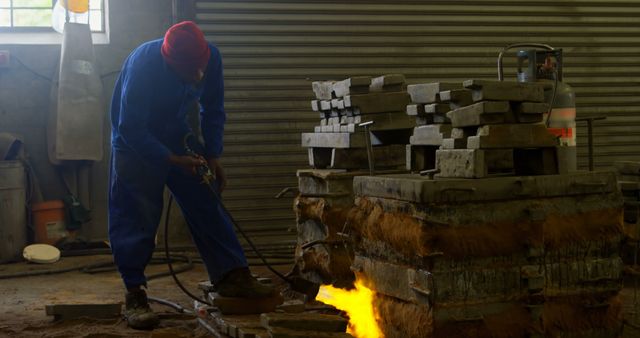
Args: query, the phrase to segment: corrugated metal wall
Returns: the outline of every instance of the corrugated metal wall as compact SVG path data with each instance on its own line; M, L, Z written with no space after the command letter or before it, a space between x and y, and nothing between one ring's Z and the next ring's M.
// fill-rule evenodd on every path
M284 234L285 229L293 224L290 199L276 201L273 197L282 187L296 185L295 170L306 166L306 152L300 148L300 132L311 130L318 119L310 110L308 103L312 96L310 80L339 79L355 75L378 75L386 73L404 73L410 83L496 77L496 56L503 46L518 42L546 43L565 50L565 79L576 91L579 117L606 115L608 120L597 122L595 130L596 166L604 167L616 160L639 160L640 154L640 0L618 1L595 0L569 1L454 0L448 1L304 1L228 0L224 1L196 1L196 19L210 40L216 42L224 56L228 121L226 136L225 163L231 183L225 199L238 220L253 230L262 230L264 234ZM586 168L586 127L578 129L579 165ZM505 59L505 76L514 78L513 53Z

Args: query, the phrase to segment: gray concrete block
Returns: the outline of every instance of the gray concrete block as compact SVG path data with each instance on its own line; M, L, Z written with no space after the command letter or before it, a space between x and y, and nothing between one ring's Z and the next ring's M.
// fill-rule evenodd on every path
M549 112L549 106L547 103L531 102L515 102L513 105L513 111L518 114L541 114Z
M388 74L371 79L371 83L369 89L371 92L390 91L401 91L405 83L405 76L402 74Z
M640 161L617 161L613 163L617 170L620 174L629 175L640 175Z
M316 112L320 111L320 104L318 100L312 100L311 103L311 109Z
M314 81L316 82L312 82L312 88L318 100L330 100L333 98L332 94L334 81Z
M371 121L375 123L369 126L369 129L374 131L381 130L386 130L409 129L415 127L415 118L404 113L400 112L390 112L392 113L387 113L369 114L361 115L354 120L360 122L353 122L356 123L362 123Z
M486 125L478 128L477 136L472 136L468 138L467 148L472 149L503 148L527 148L550 147L555 147L557 144L556 138L548 132L545 126L541 124L504 124L502 125Z
M415 103L435 103L440 101L438 95L439 92L447 90L462 89L462 84L458 83L444 83L437 82L433 83L416 84L407 86L407 90L411 97L411 101Z
M238 331L238 338L255 338L268 337L269 334L267 330L263 329L253 328L239 328Z
M618 176L618 177L620 181L621 181L640 182L640 175L632 175L622 174Z
M349 95L344 98L345 107L357 107L361 114L367 114L405 111L407 106L410 102L410 96L405 92L382 92L378 93L374 93L362 95Z
M424 278L419 278L418 272L410 267L386 262L357 255L354 260L352 266L357 275L362 275L373 285L375 285L376 292L414 303L421 304L428 303L429 295L434 293L434 288L433 281L426 273ZM415 279L419 279L418 293L411 287L409 279L411 275ZM419 292L426 291L424 293Z
M368 156L365 148L353 148L349 149L331 148L309 148L309 162L310 166L320 169L368 169ZM405 163L405 145L387 145L385 146L377 146L373 148L374 166L377 168L394 169L403 167Z
M534 83L523 83L511 81L474 80L468 80L463 83L465 88L472 89L473 102L484 101L516 101L539 102L544 102L544 89L543 85Z
M505 123L506 121L505 115L510 111L510 106L508 101L483 101L485 102L480 102L448 112L447 115L451 120L452 126L457 128L494 124Z
M545 176L516 176L488 178L480 180L452 179L446 180L435 180L417 175L383 175L371 177L354 177L354 193L358 196L364 196L384 198L421 203L456 203L495 200L510 200L514 198L534 198L604 194L618 191L615 172L574 172L573 173Z
M301 313L305 311L305 304L303 301L299 300L289 300L278 306L277 309L278 310L284 311L286 313Z
M326 124L327 125L321 126L321 132L324 133L332 133L333 131L333 125L328 123Z
M344 194L351 195L353 190L353 178L357 173L347 171L343 169L320 170L316 169L302 169L297 171L296 175L298 178L298 186L301 196L318 196L316 195Z
M407 115L414 116L423 116L425 113L425 108L423 104L411 104L406 106L406 111Z
M340 133L326 132L324 133L302 133L301 139L302 143L301 146L306 148L313 147L336 148L361 148L365 147L365 141L363 133ZM334 126L327 126L332 128Z
M445 114L451 110L450 105L451 104L445 103L434 103L432 104L428 104L424 105L424 110L426 113L437 114Z
M473 103L471 91L464 89L453 90L442 91L439 93L440 101L444 102L456 103L456 109L461 106L465 106L469 105ZM450 104L450 107L453 108L454 106Z
M544 118L544 114L516 114L516 119L512 122L523 123L538 123L542 122Z
M466 139L470 136L475 136L477 132L477 128L452 128L451 133L451 138L453 138L457 139L462 138Z
M369 92L369 87L371 83L371 77L365 76L360 76L356 77L353 77L340 81L333 83L333 91L336 97L341 98L349 95L356 94L365 94Z
M443 139L442 145L442 149L466 149L467 144L467 140L463 138L445 138L447 139Z
M482 178L487 176L488 172L485 163L485 151L474 149L460 149L456 150L438 150L436 153L436 162L440 177L449 178Z
M585 288L592 292L603 291L616 291L621 289L623 263L620 257L605 257L601 258L591 258L571 260L564 262L556 262L546 265L546 281L545 292L561 295L577 295L585 292Z
M415 127L413 131L413 134L410 139L410 144L419 145L430 145L441 146L443 138L449 138L451 131L451 126L444 124L433 124L431 125L427 125Z
M640 191L640 183L636 181L628 181L618 180L618 185L623 193L626 192L636 192Z
M435 124L450 124L451 120L444 114L427 114L423 116L416 116L416 125L421 126Z
M331 107L334 109L343 109L345 108L344 103L345 102L341 99L332 99L331 102Z
M356 272L374 285L377 292L392 297L416 304L432 305L431 300L437 304L450 303L465 301L474 303L488 298L505 300L523 294L520 266L499 265L489 266L472 265L467 263L452 262L448 269L435 272L423 270L408 265L392 263L379 259L375 259L356 254L352 267Z
M345 332L347 327L348 321L347 319L340 316L315 313L304 313L300 314L284 313L262 313L260 316L260 322L263 328L271 330L275 328L281 328L293 330L303 330L325 332Z
M320 109L323 111L329 111L332 109L331 104L331 100L324 100L320 101Z

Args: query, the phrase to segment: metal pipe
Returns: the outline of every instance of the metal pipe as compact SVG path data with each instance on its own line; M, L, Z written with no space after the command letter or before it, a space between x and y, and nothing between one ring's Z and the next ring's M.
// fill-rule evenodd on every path
M167 306L172 308L179 312L179 313L194 314L194 312L189 310L178 304L161 298L150 296L148 296L148 300L153 302Z
M593 132L593 125L594 121L599 120L605 120L607 116L598 116L596 117L580 118L576 119L576 122L587 122L588 138L588 155L589 171L594 171L594 148L593 139L594 141Z
M503 68L503 57L505 53L509 50L513 48L520 47L531 47L544 49L549 50L555 50L552 46L546 44L530 43L517 43L508 45L502 49L498 56L497 64L498 70L498 81L504 81Z

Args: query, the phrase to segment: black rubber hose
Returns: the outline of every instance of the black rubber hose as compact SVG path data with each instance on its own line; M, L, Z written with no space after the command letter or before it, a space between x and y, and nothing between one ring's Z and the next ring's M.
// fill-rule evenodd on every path
M179 313L194 314L194 312L187 309L178 304L161 298L150 296L148 296L148 300L153 302L167 306L172 308L178 311Z
M170 273L174 281L179 288L188 296L194 300L207 305L213 306L213 304L192 294L190 291L185 288L178 278L173 268L171 261L171 257L169 251L169 238L168 234L170 214L171 206L172 208L173 197L174 196L170 195L168 203L167 210L165 215L164 234L164 242L165 254Z
M258 257L270 271L287 283L292 284L290 280L278 271L274 269L272 265L268 263L260 250L256 246L251 239L246 233L238 224L233 217L224 204L220 196L216 190L212 185L208 184L207 185L212 195L218 202L237 230L243 237Z
M175 273L176 274L182 273L191 270L194 266L193 261L190 257L186 256L181 256L186 259L186 264L183 265L178 268L173 270L174 271L166 271L154 274L147 276L147 280L152 280L158 278L169 276ZM168 264L171 260L167 260ZM172 260L174 257L178 257L173 255Z

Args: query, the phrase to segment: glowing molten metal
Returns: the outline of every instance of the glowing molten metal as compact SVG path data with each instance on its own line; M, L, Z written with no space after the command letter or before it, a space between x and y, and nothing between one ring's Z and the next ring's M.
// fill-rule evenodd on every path
M321 286L316 299L322 302L333 306L347 313L350 319L347 331L350 334L358 338L383 338L384 336L381 331L376 320L378 316L373 307L374 293L371 289L365 287L361 281L357 280L355 283L355 288L351 290L339 289L329 285L325 285Z

